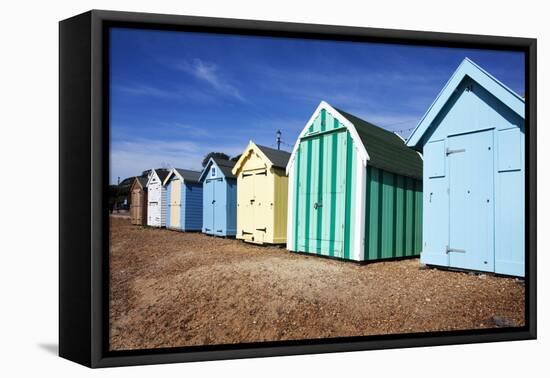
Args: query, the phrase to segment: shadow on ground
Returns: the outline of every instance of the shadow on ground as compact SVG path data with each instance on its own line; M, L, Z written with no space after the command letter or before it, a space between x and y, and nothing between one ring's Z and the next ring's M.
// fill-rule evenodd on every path
M41 349L49 353L57 356L58 354L58 344L56 343L41 343L37 346Z

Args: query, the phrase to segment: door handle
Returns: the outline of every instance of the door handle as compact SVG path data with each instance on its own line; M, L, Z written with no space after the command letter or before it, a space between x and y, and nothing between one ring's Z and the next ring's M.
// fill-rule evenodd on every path
M315 210L317 210L317 209L322 207L322 204L320 203L315 202L314 207Z

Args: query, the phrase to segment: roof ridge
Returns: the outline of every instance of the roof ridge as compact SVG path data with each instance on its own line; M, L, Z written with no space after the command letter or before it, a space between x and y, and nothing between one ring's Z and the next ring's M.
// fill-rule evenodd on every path
M276 149L271 147L255 143L257 147L261 149L263 148L271 150L277 152L286 153L290 154L291 153L285 150Z
M335 108L338 112L342 113L343 116L347 118L346 115L356 118L361 121L365 123L366 125L361 124L357 124L349 120L351 122L357 127L361 128L365 128L367 125L371 127L375 128L392 139L393 140L385 142L392 142L395 140L396 144L406 146L405 140L398 135L394 132L386 129L382 127L378 126L355 115L345 111L338 108ZM378 139L382 139L376 135L372 135L370 136Z

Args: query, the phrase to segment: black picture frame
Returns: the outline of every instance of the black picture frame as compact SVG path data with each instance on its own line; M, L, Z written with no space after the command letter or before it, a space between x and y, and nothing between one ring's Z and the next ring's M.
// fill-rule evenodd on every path
M59 22L59 187L59 356L90 367L101 367L257 357L427 346L535 339L537 334L536 301L536 103L537 39L352 27L139 13L94 10ZM526 199L526 230L525 327L513 328L356 337L329 339L173 348L114 352L108 349L109 241L108 207L105 202L108 194L109 146L109 92L108 29L114 26L148 29L192 31L266 36L374 42L521 51L525 53L526 113L526 173L525 177Z

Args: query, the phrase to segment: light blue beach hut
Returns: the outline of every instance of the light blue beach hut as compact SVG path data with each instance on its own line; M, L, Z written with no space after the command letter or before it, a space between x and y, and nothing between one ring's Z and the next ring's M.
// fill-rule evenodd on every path
M207 234L219 236L236 236L236 231L237 190L237 184L236 177L232 173L235 162L228 160L216 158L211 158L203 170L199 180L203 185L203 217L202 232Z
M166 188L167 202L168 207L166 213L166 227L170 229L185 231L200 231L202 226L202 203L203 197L202 184L199 182L200 172L183 169L178 169L174 168L167 174L164 184Z
M469 59L465 59L439 94L407 141L407 145L423 152L424 161L423 180L424 193L423 204L423 241L421 260L424 264L518 276L524 276L525 214L525 103L523 98L514 92Z

